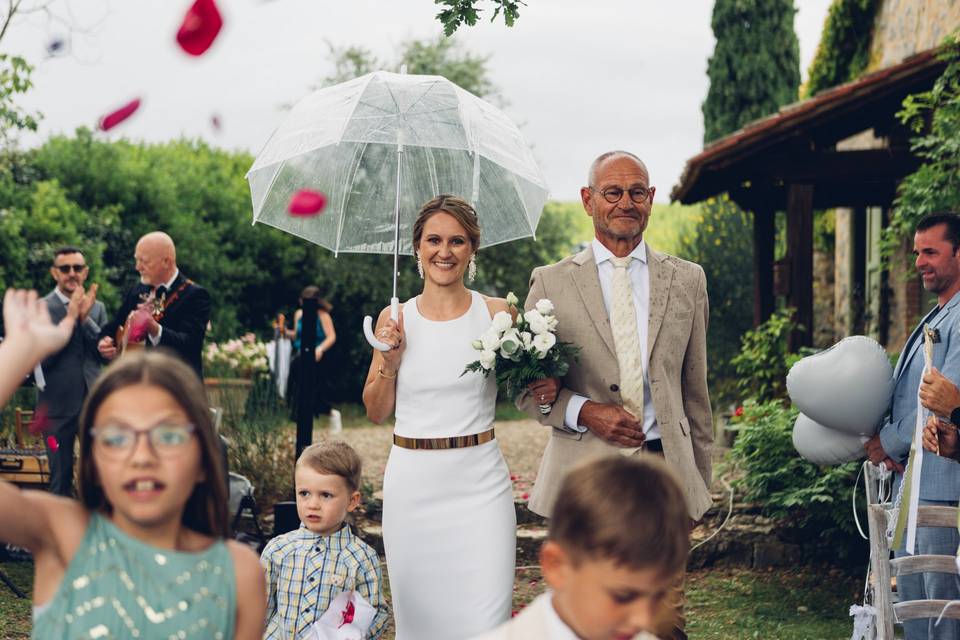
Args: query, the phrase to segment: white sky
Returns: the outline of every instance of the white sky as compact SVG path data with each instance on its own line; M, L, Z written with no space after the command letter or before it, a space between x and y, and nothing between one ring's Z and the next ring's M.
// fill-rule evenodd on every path
M332 70L326 42L339 46L361 45L392 63L399 44L408 39L434 38L441 30L433 0L218 0L226 25L211 49L199 59L185 55L173 39L190 0L70 0L74 29L71 55L48 59L44 50L51 39L69 33L63 25L35 14L15 23L3 40L2 52L20 54L36 65L34 88L20 103L44 114L39 137L23 138L29 146L54 133L71 133L80 125L94 126L100 116L138 96L144 103L136 115L108 135L159 142L183 136L200 137L220 147L257 152L285 115L278 105L295 101ZM686 160L702 149L702 103L708 87L706 65L714 45L710 23L712 0L528 0L514 28L486 22L457 32L462 45L473 54L490 55L489 74L507 103L506 111L519 124L532 145L555 200L576 200L592 158L615 147L633 151L645 159L660 202L666 202ZM830 0L797 0L796 25L804 77L814 53ZM215 112L224 126L218 134L209 123ZM56 0L55 10L65 16L63 0Z

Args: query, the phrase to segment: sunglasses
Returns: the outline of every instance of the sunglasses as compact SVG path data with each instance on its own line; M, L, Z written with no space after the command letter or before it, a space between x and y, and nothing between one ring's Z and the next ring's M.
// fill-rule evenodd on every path
M54 265L55 268L59 270L63 274L69 274L72 268L74 273L81 273L87 269L87 265L77 264L70 265L66 264L64 265Z

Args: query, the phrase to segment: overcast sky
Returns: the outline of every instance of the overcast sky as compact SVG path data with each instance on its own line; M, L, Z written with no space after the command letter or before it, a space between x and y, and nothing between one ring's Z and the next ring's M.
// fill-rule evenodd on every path
M278 105L295 101L331 69L327 41L337 46L359 45L392 62L399 44L409 39L434 38L440 31L433 0L218 0L226 25L211 49L202 58L190 58L178 48L173 37L191 0L70 0L73 28L70 55L47 58L46 45L71 32L60 23L35 14L15 23L3 41L2 51L21 54L36 65L33 90L20 103L44 114L38 138L24 138L31 145L54 133L70 133L80 125L94 126L100 116L136 97L144 99L140 111L108 136L161 142L182 136L200 137L219 147L257 152L285 115ZM555 199L576 200L590 161L601 152L617 147L632 151L646 159L659 202L666 202L686 160L702 149L702 103L708 87L706 65L714 45L710 22L712 0L529 0L513 29L498 23L460 29L457 38L471 54L489 55L490 76L508 103L506 109L528 137ZM804 76L814 53L830 0L797 0L796 26ZM210 123L216 113L223 126L218 133ZM53 4L58 15L66 17L65 4Z

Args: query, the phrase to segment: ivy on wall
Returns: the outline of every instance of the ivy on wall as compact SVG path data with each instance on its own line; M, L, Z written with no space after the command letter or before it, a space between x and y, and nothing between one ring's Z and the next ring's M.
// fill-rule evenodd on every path
M808 80L802 91L802 98L810 97L823 90L852 80L859 76L868 65L875 17L882 0L834 0L829 10L815 57L809 69Z

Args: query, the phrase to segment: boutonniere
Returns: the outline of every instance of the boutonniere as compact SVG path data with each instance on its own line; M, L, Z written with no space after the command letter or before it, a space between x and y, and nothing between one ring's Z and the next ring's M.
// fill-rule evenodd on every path
M343 587L346 581L346 577L341 574L334 574L330 580L332 585L339 588Z

